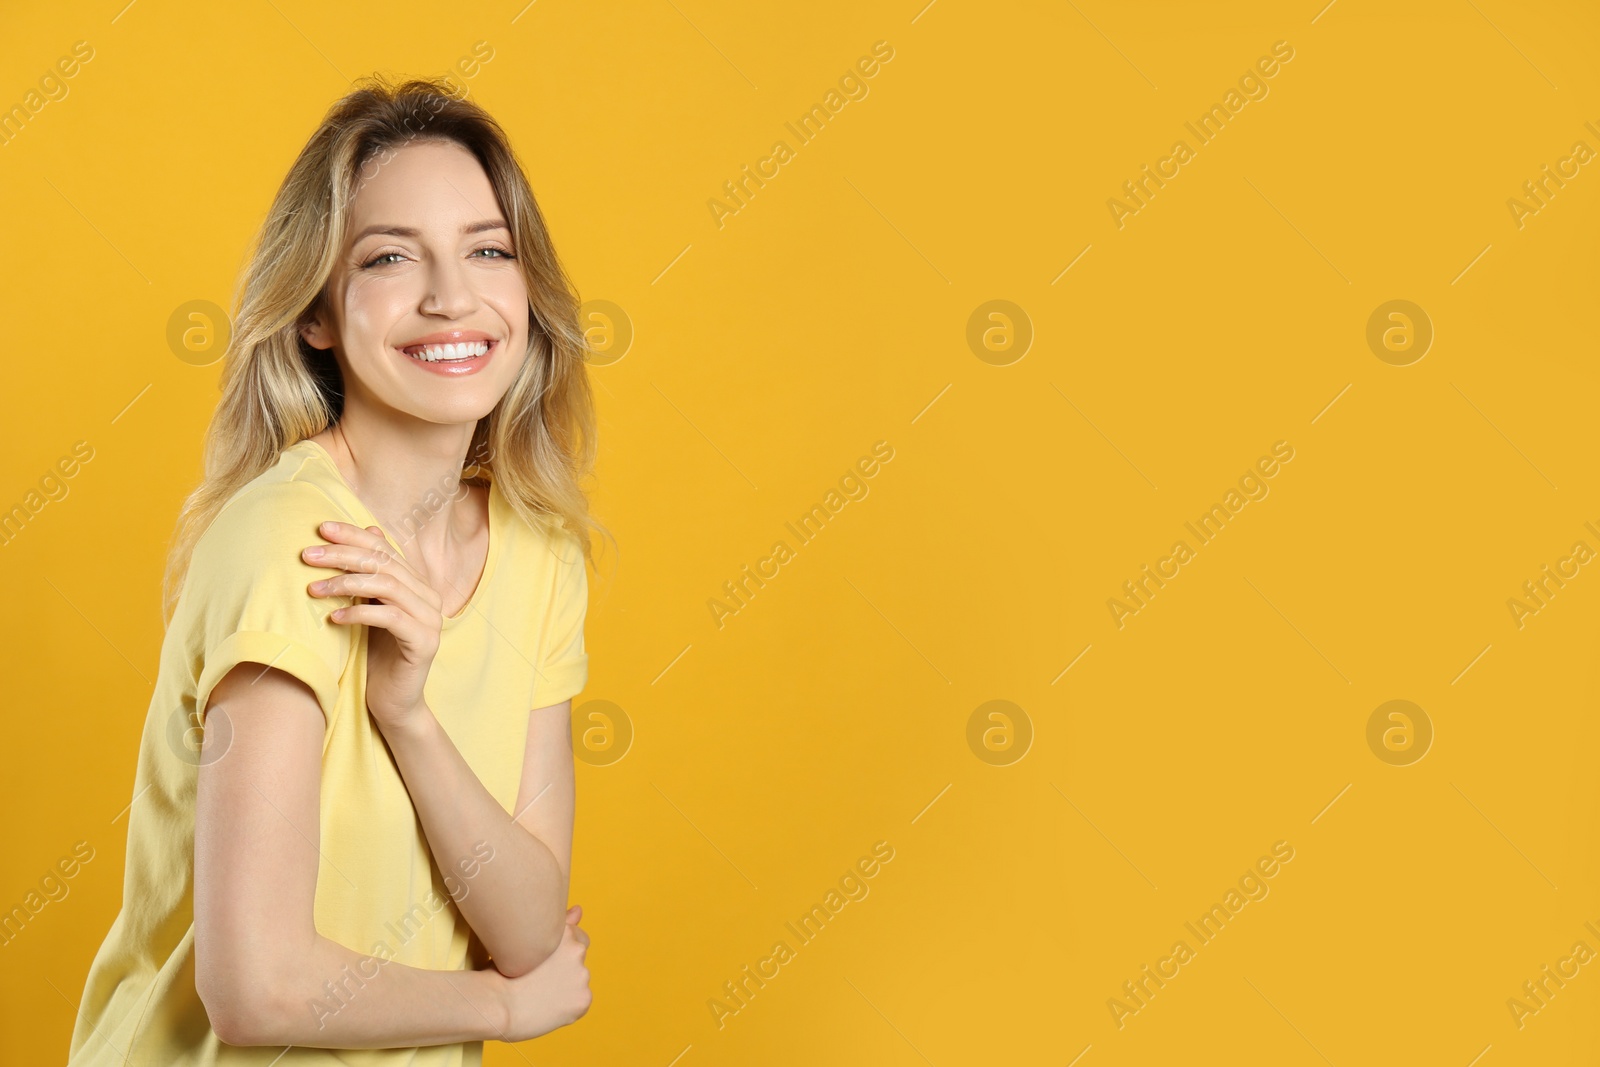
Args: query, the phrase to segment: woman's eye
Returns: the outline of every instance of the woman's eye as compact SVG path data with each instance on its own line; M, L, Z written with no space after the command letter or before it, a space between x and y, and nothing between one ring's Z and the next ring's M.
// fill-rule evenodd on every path
M404 260L404 254L395 252L378 254L362 264L363 269L369 269L376 266L387 265ZM480 253L494 253L490 256L485 256L480 258L497 258L512 259L516 258L509 250L495 246L487 246L473 251L472 256L476 256Z

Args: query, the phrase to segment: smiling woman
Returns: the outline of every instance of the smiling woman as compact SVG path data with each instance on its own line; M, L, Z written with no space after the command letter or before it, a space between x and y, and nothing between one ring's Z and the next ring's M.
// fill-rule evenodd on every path
M529 184L498 124L444 81L368 82L332 107L281 184L242 279L220 402L205 440L205 476L182 510L169 563L160 669L137 759L122 909L92 963L71 1041L69 1064L402 1063L441 1067L480 1063L483 1039L525 1040L575 1021L590 1005L581 909L567 906L574 798L569 705L588 680L584 634L592 520L579 482L594 464L594 418L576 296L557 259ZM334 1013L327 999L353 973L375 976ZM447 873L471 863L472 893L450 893ZM399 915L420 917L397 948L385 924Z

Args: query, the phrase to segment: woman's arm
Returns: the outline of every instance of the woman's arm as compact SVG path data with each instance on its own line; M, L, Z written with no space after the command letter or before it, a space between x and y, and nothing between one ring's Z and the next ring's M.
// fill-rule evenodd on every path
M531 711L520 794L511 815L487 791L430 711L384 731L439 867L446 875L477 871L456 904L492 956L498 971L513 978L538 967L560 943L567 909L574 802L574 779L569 702ZM473 851L488 842L494 862L478 867Z
M372 600L331 611L330 622L368 627L366 704L395 758L439 870L448 877L472 873L472 883L455 902L503 974L512 978L532 972L561 944L567 905L574 778L568 721L571 701L531 712L523 780L524 796L517 801L515 820L488 791L446 733L425 698L425 683L441 640L441 596L393 548L381 529L329 520L318 531L331 544L307 546L304 555L315 566L348 572L308 585L309 596L355 596ZM534 794L525 793L531 770L541 776L537 790L550 789L527 813ZM487 845L494 862L481 865L479 849Z
M319 856L319 788L324 716L309 688L288 673L246 662L231 670L212 692L197 782L194 891L196 988L218 1037L229 1044L286 1044L334 1048L382 1048L489 1039L521 1040L572 1022L588 1008L589 996L583 959L588 937L570 922L562 929L561 950L536 971L512 982L492 969L436 972L363 955L319 935L314 927L314 902ZM227 728L212 728L224 716Z

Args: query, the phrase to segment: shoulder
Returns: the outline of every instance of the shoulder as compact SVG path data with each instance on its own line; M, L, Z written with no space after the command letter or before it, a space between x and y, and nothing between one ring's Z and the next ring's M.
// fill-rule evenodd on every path
M191 659L197 707L204 708L214 687L240 662L260 663L293 675L310 686L330 723L336 713L340 685L355 646L349 627L327 621L326 612L349 602L348 598L313 598L306 586L329 573L303 560L302 549L325 541L317 533L319 524L330 519L349 519L348 508L313 476L315 458L304 447L294 447L281 453L277 462L230 495L197 541L173 623L173 632L180 632Z
M226 501L196 543L191 568L221 567L253 569L251 562L269 559L286 549L290 552L289 561L293 562L301 548L319 542L318 525L330 519L360 523L338 486L329 484L312 457L297 447L284 450L275 464L240 488Z
M567 529L547 521L530 523L519 515L508 503L502 502L514 558L511 569L534 588L565 591L575 588L581 593L586 582L586 563L583 545L579 538Z

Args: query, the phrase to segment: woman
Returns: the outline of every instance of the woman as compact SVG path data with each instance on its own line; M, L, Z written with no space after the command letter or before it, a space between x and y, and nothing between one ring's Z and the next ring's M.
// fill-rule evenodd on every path
M576 1020L590 1004L580 908L567 908L573 812L570 700L588 680L583 634L592 520L578 482L594 464L594 419L576 303L526 178L496 122L440 82L372 80L333 106L282 183L243 277L219 406L205 441L205 479L185 504L169 565L160 671L141 742L129 827L123 907L92 965L71 1043L70 1064L480 1064L482 1039L525 1040Z

